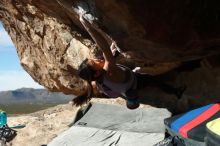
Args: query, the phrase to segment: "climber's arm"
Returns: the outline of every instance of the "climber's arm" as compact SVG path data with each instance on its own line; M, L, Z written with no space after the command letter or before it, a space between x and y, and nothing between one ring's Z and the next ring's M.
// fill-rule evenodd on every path
M106 33L101 29L100 29L98 25L95 24L91 26L100 33L101 36L102 34L103 38L105 38L109 45L112 53L115 58L115 55L117 51L120 52L121 52L120 48L118 47L116 42Z
M97 30L95 26L94 28L91 23L90 23L82 16L80 16L80 20L82 24L88 32L93 39L97 44L103 52L105 61L108 65L108 66L111 65L115 65L115 60L112 53L110 49L110 45L109 44L107 39L106 41L106 38L107 36L104 37L101 32Z
M102 29L100 29L98 25L95 24L91 26L94 28L98 33L99 31L100 36L101 34L104 39L105 37L105 39L109 45L109 46L112 45L113 41L114 42L109 35L105 33Z

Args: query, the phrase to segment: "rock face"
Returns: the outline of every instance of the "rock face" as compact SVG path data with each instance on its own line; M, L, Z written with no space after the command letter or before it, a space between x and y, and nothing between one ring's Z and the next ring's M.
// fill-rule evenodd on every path
M178 1L170 0L147 0L131 1L125 0L121 1L117 0L94 0L96 5L96 11L98 15L98 23L102 25L103 30L113 38L124 53L127 54L128 58L121 56L117 60L131 66L131 67L140 66L142 72L154 74L159 74L167 71L177 66L182 62L198 59L203 59L209 56L218 54L220 45L220 11L217 0L208 1L204 0L197 2L190 0L182 0ZM79 79L76 73L77 68L81 61L87 57L94 57L101 53L92 40L83 28L78 19L77 14L73 11L72 7L76 0L0 0L0 18L16 46L21 63L25 70L31 75L33 79L52 91L61 91L67 94L78 94L83 92L86 84L83 80Z

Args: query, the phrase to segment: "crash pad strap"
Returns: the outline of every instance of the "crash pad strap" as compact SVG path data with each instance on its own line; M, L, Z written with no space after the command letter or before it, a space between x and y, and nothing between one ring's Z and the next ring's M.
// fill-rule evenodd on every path
M215 104L213 105L208 109L201 114L197 117L186 124L179 129L179 132L183 137L188 138L188 131L189 131L197 126L207 120L220 110L220 104Z
M191 111L189 112L188 112L173 122L172 122L170 127L171 127L172 130L178 133L179 129L186 124L191 121L198 116L208 109L212 106L214 105L212 104L205 106Z

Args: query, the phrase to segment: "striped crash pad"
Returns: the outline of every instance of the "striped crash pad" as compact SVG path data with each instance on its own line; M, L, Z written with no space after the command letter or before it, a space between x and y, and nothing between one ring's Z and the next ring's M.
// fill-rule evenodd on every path
M217 104L210 104L197 109L195 109L184 114L175 116L167 119L165 119L165 124L168 131L168 133L172 133L171 135L175 136L176 135L180 136L186 139L191 139L200 142L204 142L207 134L206 125L207 123L216 119L220 117L220 103L215 103ZM220 131L220 126L219 129Z

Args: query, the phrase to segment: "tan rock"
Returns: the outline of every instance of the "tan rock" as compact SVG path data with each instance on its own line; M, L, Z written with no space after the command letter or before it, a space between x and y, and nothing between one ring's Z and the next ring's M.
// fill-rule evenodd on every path
M215 6L215 2L207 1L207 4L198 4L193 1L167 1L161 0L156 3L150 0L131 1L101 0L95 0L96 4L97 12L99 16L98 22L103 26L103 30L113 38L124 53L128 58L121 56L117 61L133 67L141 67L141 72L152 74L160 74L168 71L178 66L181 62L201 58L219 53L219 49L220 43L219 39L220 31L219 27L220 19L218 19L219 11ZM0 18L13 41L15 45L23 68L31 75L33 79L45 87L52 91L61 91L67 94L78 94L85 91L85 82L76 75L77 68L81 61L87 57L93 57L100 53L95 44L83 28L78 19L77 14L73 11L72 6L77 1L63 0L0 0Z

